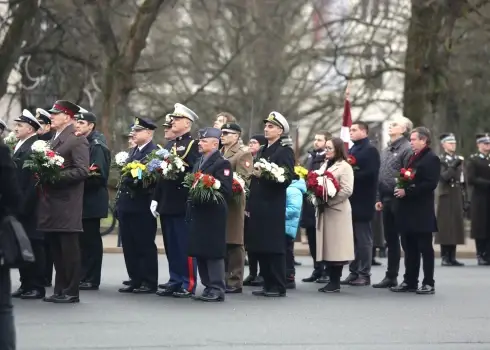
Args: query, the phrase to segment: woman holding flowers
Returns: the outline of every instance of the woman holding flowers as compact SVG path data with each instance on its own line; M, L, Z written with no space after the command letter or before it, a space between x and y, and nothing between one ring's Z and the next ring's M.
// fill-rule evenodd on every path
M330 275L330 281L318 291L328 293L340 291L340 280L342 273L343 266L354 260L354 243L351 207L349 199L353 192L354 176L352 168L347 161L347 155L345 149L344 142L339 138L334 138L326 142L326 161L318 171L323 176L327 178L331 177L336 186L335 194L331 196L327 195L321 200L314 200L317 214L317 232L316 236L317 248L317 261L323 261L327 264ZM331 186L324 185L327 189Z
M277 297L286 295L286 265L284 237L285 233L286 210L286 190L290 183L294 174L294 152L290 146L282 145L280 140L281 136L289 134L289 125L286 119L279 112L272 112L264 122L265 126L264 131L268 144L260 149L257 155L250 187L249 204L249 219L247 231L247 248L250 253L257 255L264 280L263 290L254 291L253 294L258 296Z

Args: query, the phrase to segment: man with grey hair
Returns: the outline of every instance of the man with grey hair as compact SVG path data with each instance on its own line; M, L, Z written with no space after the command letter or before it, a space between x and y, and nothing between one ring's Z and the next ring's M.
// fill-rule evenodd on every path
M381 152L381 163L378 180L378 189L377 200L375 206L377 211L382 211L383 217L384 234L388 250L388 262L387 271L384 279L380 282L372 285L375 288L388 288L398 285L397 279L398 275L401 255L399 233L395 226L394 205L394 190L396 186L396 179L403 165L406 164L412 153L409 141L407 137L413 126L412 122L406 117L396 117L389 125L388 133L390 137L389 145Z

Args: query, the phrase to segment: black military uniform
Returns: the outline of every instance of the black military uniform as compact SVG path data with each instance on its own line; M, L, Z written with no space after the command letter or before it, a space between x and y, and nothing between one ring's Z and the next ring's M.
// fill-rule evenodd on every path
M119 226L126 266L130 281L129 285L118 289L122 293L133 293L144 294L153 293L157 290L158 276L158 258L155 240L157 225L156 220L150 210L150 205L154 187L143 188L138 185L136 187L132 185L133 179L123 180L118 192L116 203L116 209L119 220ZM158 147L151 141L142 147L135 147L130 152L128 162L137 160L144 163L147 156ZM140 130L156 130L156 125L137 117L132 129L136 132Z
M464 224L463 215L464 205L463 201L466 192L463 174L463 157L445 152L440 155L441 165L441 170L438 187L437 196L438 201L437 210L438 231L435 236L435 244L440 244L441 250L442 266L463 266L464 264L456 260L456 246L465 243ZM440 136L441 143L456 143L456 139L453 133L445 133Z
M306 230L306 232L310 254L313 259L314 269L310 277L304 278L302 282L309 282L328 283L328 279L326 265L316 261L316 228L315 211L314 207L307 198L307 193L304 196L301 220L299 225ZM325 150L315 150L310 152L306 163L306 170L311 171L318 170L325 160Z
M45 141L50 141L54 134L52 131L41 133L42 130L44 130L45 125L51 125L51 120L49 116L50 114L45 110L37 107L36 112L36 118L43 128L38 130L38 139ZM53 260L48 240L44 240L45 250L45 266L44 270L45 276L45 287L52 287L53 269Z
M21 200L22 205L20 209L19 220L22 224L31 242L36 261L19 268L21 284L20 288L12 294L12 297L16 297L24 299L42 299L45 295L45 285L44 276L45 262L44 233L37 231L37 208L38 204L36 184L31 170L23 167L25 161L29 159L32 153L31 147L38 138L36 134L34 134L23 141L19 141L13 154L13 159L16 165L16 174L22 191ZM25 109L22 115L14 121L21 123L26 123L31 126L37 131L41 126L32 114Z
M100 284L103 252L103 247L102 238L100 234L100 220L107 217L109 197L107 186L111 161L111 154L106 142L105 136L98 131L93 130L90 134L86 135L90 149L90 172L88 177L85 182L84 191L83 214L82 224L84 232L79 236L81 252L82 268L80 290L97 290ZM84 120L95 125L96 121L96 116L91 113L83 113L77 116L77 120Z
M489 155L490 147L490 136L487 132L486 134L477 134L476 139L477 143L481 151L471 155L467 163L467 167L466 171L467 177L467 181L470 191L470 196L471 238L475 239L476 246L477 260L479 265L490 265L490 159Z
M178 155L185 163L185 173L181 174L177 180L159 179L153 199L157 204L157 211L160 215L162 229L165 233L166 244L168 249L167 254L169 265L170 281L158 287L163 289L158 291L156 295L188 298L195 293L197 277L197 268L196 261L188 253L189 226L185 219L188 193L188 189L182 185L185 174L191 172L197 160L200 156L197 143L188 132L168 142L165 148L174 154ZM174 119L185 118L193 122L199 118L193 111L182 105L177 103L174 112L169 115Z

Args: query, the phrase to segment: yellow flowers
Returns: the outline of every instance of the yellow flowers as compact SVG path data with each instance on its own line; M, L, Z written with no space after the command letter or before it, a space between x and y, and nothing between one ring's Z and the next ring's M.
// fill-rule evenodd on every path
M123 168L123 172L126 171L126 172L131 170L134 169L138 169L138 168L145 172L147 166L137 161L134 161L129 163Z
M295 174L299 176L301 179L305 179L307 177L308 171L307 169L301 166L295 166L294 168Z

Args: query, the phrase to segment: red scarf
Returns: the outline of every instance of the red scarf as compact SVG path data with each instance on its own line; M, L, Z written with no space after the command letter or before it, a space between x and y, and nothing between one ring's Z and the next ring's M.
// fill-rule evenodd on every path
M428 150L428 147L426 146L417 153L415 153L411 156L409 160L406 168L412 168L412 164L424 154L426 153L426 150Z

